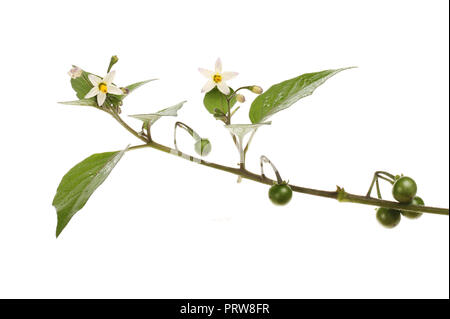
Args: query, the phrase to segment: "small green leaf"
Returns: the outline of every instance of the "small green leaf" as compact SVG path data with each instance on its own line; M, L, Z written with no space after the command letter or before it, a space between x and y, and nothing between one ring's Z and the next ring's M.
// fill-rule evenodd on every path
M89 79L88 80L88 75L91 74L83 70L80 77L75 78L71 78L71 84L76 93L76 95L79 99L83 99L93 86Z
M300 99L312 94L316 88L323 84L328 79L341 71L349 69L354 67L347 68L344 68L304 74L297 77L274 85L267 90L267 91L256 97L251 106L249 116L252 123L259 123L264 121L274 114L289 107L295 103Z
M128 147L121 151L100 153L94 154L79 163L66 173L59 185L52 204L56 208L58 221L57 223L56 234L57 238L76 212L83 208L86 203L95 190L103 183L117 163L128 149Z
M163 116L177 116L178 114L178 110L182 108L182 106L188 101L183 101L173 106L166 108L155 113L145 114L138 114L130 115L128 116L142 121L143 121L145 127L149 122L151 126L152 125Z
M87 100L91 100L96 104L88 106L98 106L95 97L93 98L84 100L84 98L88 92L92 89L93 86L88 77L91 73L83 70L80 76L76 78L71 78L71 84L76 93L76 95L79 99L84 101L79 104L71 103L67 102L61 104L82 105L87 105ZM148 80L142 81L134 83L125 87L125 89L127 92L126 94L120 95L107 94L107 97L103 105L118 107L122 105L122 100L126 97L132 92L143 85L157 79L150 79Z
M225 114L229 113L228 112L227 96L218 90L216 86L212 90L206 93L203 102L207 110L212 114L216 114L215 109L219 109L220 110ZM234 97L233 97L230 102L230 109L234 106L236 102L236 98ZM234 92L234 90L230 88L230 93L228 97L232 95Z
M134 83L125 87L128 91L128 93L127 95L132 92L136 89L142 86L147 83L157 80L158 79L150 79L148 80L142 81ZM125 94L124 98L126 96Z
M68 105L72 105L89 106L98 107L97 103L95 99L96 98L88 98L90 99L85 99L71 101L59 102L57 103L61 104Z

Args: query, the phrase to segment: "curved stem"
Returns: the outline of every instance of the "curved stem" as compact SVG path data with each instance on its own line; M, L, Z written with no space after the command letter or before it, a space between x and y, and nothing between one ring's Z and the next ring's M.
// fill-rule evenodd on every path
M377 178L376 183L377 195L378 199L382 199L381 191L380 188L378 179Z
M345 192L341 187L336 191L327 191L297 186L298 185L288 184L294 192L335 199L341 202L348 202L403 210L444 215L449 215L449 210L444 208L439 208L426 206L401 204L393 201L381 200L376 198L352 194ZM155 149L181 157L185 159L199 164L240 176L243 178L269 185L273 185L276 181L261 175L254 173L242 168L234 168L206 161L157 143L152 141L151 143L131 147L127 150L134 150L149 147Z
M262 155L260 158L261 173L261 177L264 178L266 177L264 173L263 165L266 163L270 164L276 176L277 180L277 184L282 184L283 182L283 181L279 172L275 166L266 156Z
M391 179L387 178L382 175L378 175L378 178L382 179L392 184L394 183Z
M179 121L175 123L174 128L174 146L177 151L179 150L178 148L176 136L177 136L177 128L179 127L185 130L196 142L202 139L201 138L191 127L190 127L184 123Z
M376 185L377 193L379 199L381 199L381 193L379 185L379 178L389 182L389 183L394 184L395 178L395 176L387 172L381 171L376 171L374 174L374 176L366 196L369 197L370 197L374 184Z
M377 171L376 173L380 178L381 176L379 175L384 175L388 177L393 181L395 181L395 177L394 175L384 171Z
M231 101L231 99L235 97L237 94L237 92L243 89L248 89L251 87L249 86L243 86L245 87L240 87L233 92L234 93L229 96L230 97L225 98L230 101Z
M201 138L193 129L186 124L182 122L179 121L175 123L175 129L174 127L175 133L178 126L179 127L184 129L184 130L188 132L188 134L192 136L196 142L197 141L201 139Z
M148 141L152 141L151 132L151 125L149 120L146 124L147 136Z
M112 116L115 119L128 131L133 135L144 142L147 143L151 142L150 136L149 139L150 140L148 140L142 136L136 131L130 127L127 123L123 121L121 117L117 114L113 112L108 111L104 111L106 112Z
M449 209L426 206L401 204L396 202L378 199L371 197L352 194L345 192L344 188L339 188L335 191L327 191L297 186L298 185L288 184L294 192L335 199L341 202L348 202L396 209L417 212L430 213L444 215L449 215ZM244 167L236 168L210 162L203 160L166 146L152 141L148 141L129 126L116 114L110 113L120 124L132 134L146 143L145 144L129 147L128 151L149 147L155 149L178 156L201 165L227 172L257 182L269 185L273 185L275 181L264 176L248 171Z

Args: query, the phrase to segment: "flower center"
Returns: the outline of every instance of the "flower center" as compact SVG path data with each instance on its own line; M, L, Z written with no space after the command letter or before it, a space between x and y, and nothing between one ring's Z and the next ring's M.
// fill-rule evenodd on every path
M102 82L103 83L100 83L98 87L101 92L106 93L107 93L107 86L106 84Z
M214 74L213 77L213 81L216 83L220 83L222 80L222 76L219 74Z

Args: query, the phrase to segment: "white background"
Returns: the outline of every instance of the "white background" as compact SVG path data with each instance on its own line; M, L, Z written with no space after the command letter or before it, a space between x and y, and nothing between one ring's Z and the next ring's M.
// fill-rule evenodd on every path
M373 207L296 194L288 207L273 207L267 196L268 187L248 180L237 185L235 176L197 165L149 148L128 153L59 237L55 239L56 213L51 203L59 181L68 169L92 153L117 150L140 142L120 127L112 118L92 108L60 105L56 102L75 99L67 73L72 63L98 74L104 73L111 55L118 54L116 84L123 85L154 77L161 79L135 91L125 102L124 115L154 111L188 99L178 117L214 143L209 160L234 166L239 158L227 131L204 110L200 90L205 81L196 68L211 68L220 55L226 71L237 71L241 74L228 84L234 87L259 83L263 88L303 73L355 65L359 67L336 75L314 93L284 112L272 116L273 126L259 129L248 155L248 168L257 172L259 155L269 156L285 178L298 185L330 190L339 185L354 193L365 194L374 171L381 169L412 176L419 184L419 193L428 205L449 207L449 122L448 1L203 1L14 1L3 5L0 14L1 49L0 53L1 125L0 297L85 298L230 298L378 298L449 297L449 218L430 214L413 221L405 219L392 231L378 225ZM163 119L154 126L154 139L171 146L174 119ZM235 118L235 123L248 123L248 108L254 95L246 92L247 101ZM181 148L192 154L192 141L180 134ZM386 198L390 198L390 188L383 188ZM127 119L137 130L139 122Z

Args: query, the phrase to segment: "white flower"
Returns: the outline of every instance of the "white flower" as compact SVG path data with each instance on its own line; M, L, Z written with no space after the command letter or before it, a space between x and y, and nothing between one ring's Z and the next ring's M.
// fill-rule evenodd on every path
M73 79L75 79L81 76L83 71L81 68L75 66L69 70L68 75Z
M236 72L222 72L222 64L220 58L218 58L215 65L215 71L206 70L206 69L199 68L199 72L208 79L207 83L202 87L202 92L208 92L216 86L223 94L227 95L231 92L229 88L225 82L237 76L239 74Z
M85 99L97 96L97 102L99 106L102 106L106 98L107 94L123 95L123 91L112 83L115 75L115 71L110 71L103 79L90 73L88 76L90 82L95 86L86 94Z

